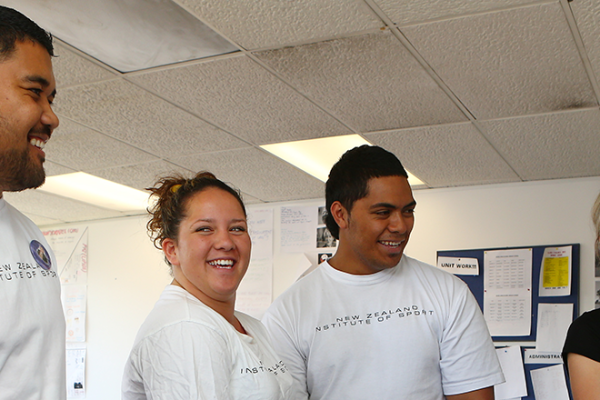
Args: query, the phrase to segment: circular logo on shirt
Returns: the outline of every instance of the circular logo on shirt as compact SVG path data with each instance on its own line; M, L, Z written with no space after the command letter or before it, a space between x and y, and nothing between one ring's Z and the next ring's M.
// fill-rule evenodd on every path
M48 270L52 267L52 262L48 251L44 247L41 243L35 240L32 240L29 246L31 253L39 267L43 268L44 270Z

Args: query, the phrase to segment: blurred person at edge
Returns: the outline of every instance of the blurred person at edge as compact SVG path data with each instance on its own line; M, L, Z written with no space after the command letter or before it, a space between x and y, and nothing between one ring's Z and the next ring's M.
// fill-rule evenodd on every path
M60 284L55 257L42 234L32 221L1 198L3 192L17 192L41 186L45 179L44 163L45 155L43 149L59 122L51 107L56 94L51 58L53 54L52 36L24 15L10 8L0 6L0 304L0 399L15 400L66 399L65 322L60 299Z
M583 314L572 323L568 331L562 354L563 359L567 364L572 393L574 400L600 400L600 308ZM595 249L596 257L600 259L600 194L596 200L592 209L592 217L595 227Z
M161 178L151 191L159 199L150 211L151 218L147 226L156 247L162 249L174 279L165 289L139 331L125 369L122 387L122 399L127 400L177 400L181 399L224 400L284 400L290 397L292 377L269 343L267 333L260 321L235 310L236 291L250 263L251 242L248 232L246 211L239 193L208 172L201 172L191 179L175 176Z

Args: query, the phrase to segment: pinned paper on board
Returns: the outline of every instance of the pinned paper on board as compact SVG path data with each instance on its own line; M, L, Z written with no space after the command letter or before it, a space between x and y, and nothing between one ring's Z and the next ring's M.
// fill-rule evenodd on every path
M484 317L492 336L527 336L531 333L532 283L532 248L484 251L484 268L486 272L484 276Z
M437 263L437 267L450 273L457 275L471 275L475 276L479 275L479 264L477 258L467 258L445 257L438 257Z
M539 287L539 297L550 296L569 296L571 292L571 280L572 246L566 246L562 247L553 247L545 248L541 268Z

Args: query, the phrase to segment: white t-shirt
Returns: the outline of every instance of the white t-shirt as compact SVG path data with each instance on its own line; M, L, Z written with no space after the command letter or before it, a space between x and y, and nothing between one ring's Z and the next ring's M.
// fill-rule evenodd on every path
M60 298L60 284L55 257L39 229L27 218L4 200L0 199L0 399L12 400L16 399L25 400L66 399L65 337L65 321Z
M263 321L271 335L274 348L281 356L295 378L295 399L327 400L342 399L398 399L441 400L444 396L469 392L503 382L503 377L490 336L479 308L467 286L459 279L434 267L404 256L397 267L369 275L351 275L332 268L328 263L323 263L314 271L294 284L275 301L264 316Z
M129 358L126 364L122 387L122 400L181 400L185 399L228 400L278 400L289 399L292 383L292 378L286 367L272 349L265 329L259 321L243 313L234 313L249 335L241 334L219 314L180 287L169 285L164 290L160 298L139 331Z

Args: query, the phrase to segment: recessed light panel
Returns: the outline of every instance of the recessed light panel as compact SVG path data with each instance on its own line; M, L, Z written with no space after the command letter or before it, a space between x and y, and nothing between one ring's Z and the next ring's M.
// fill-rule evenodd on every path
M260 147L289 163L304 171L322 181L326 183L330 171L332 167L346 151L355 147L370 143L359 135L343 135L314 139L265 145ZM412 187L423 186L423 182L407 171L409 178L409 182Z
M76 200L97 206L102 208L124 212L128 212L145 211L149 204L149 194L139 190L81 172L52 176L46 178L46 182L38 190L60 196Z
M238 51L238 49L199 20L171 0L54 0L50 1L30 0L3 0L3 5L14 8L21 12L60 39L85 53L122 72L128 72Z

